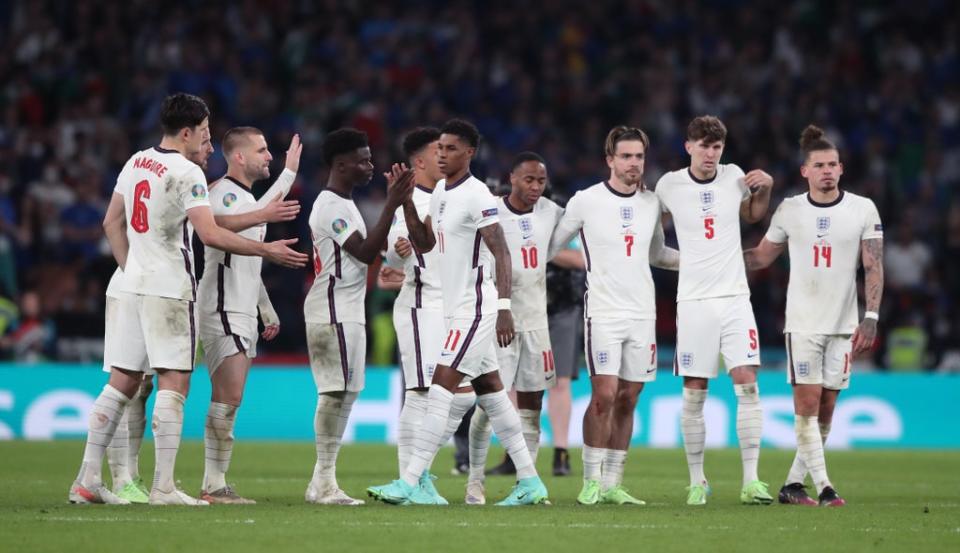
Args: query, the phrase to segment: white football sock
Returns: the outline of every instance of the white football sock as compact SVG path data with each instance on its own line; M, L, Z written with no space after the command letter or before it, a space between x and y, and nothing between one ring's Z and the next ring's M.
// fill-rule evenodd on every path
M77 479L82 486L89 488L99 487L102 483L102 465L105 452L112 439L125 407L130 400L124 394L107 384L96 399L90 413L88 421L88 434L81 467Z
M398 423L398 437L397 442L399 475L403 472L409 461L415 435L426 413L428 392L409 390L405 392L404 404L401 410Z
M540 443L541 425L540 427L541 417L541 410L518 409L518 414L520 418L522 433L528 450L534 463L536 462Z
M456 393L454 396L444 435L441 440L441 447L447 444L460 425L464 416L469 409L475 405L476 401L476 395L473 391L466 393ZM431 467L436 457L436 452L430 464Z
M175 489L174 467L182 433L184 396L171 390L161 390L157 393L152 420L152 430L154 435L156 464L152 489L171 494Z
M493 393L478 396L478 402L489 418L493 431L514 463L518 480L531 477L537 476L537 472L523 437L520 418L504 389Z
M601 472L602 476L602 490L606 491L621 484L627 455L627 451L623 450L609 449L605 449L605 454L603 459Z
M140 477L139 468L139 454L143 439L146 423L145 410L145 406L147 399L138 391L134 397L128 404L125 413L127 419L128 435L128 445L127 449L128 459L128 470L133 481Z
M762 433L762 409L760 403L757 382L748 384L735 384L734 388L738 403L736 422L736 427L741 453L743 469L743 481L744 485L759 479L758 474L758 466L760 451L760 445Z
M818 422L818 417L814 416L810 417L795 415L795 429L797 440L797 454L802 460L804 465L810 472L818 494L827 486L831 486L826 469L823 448Z
M427 468L441 446L445 435L454 397L453 393L434 383L429 389L427 412L416 434L410 460L401 477L405 482L413 486L417 485L422 474Z
M319 393L314 424L317 458L312 479L321 489L330 490L338 488L336 477L336 463L341 442L353 404L357 396L355 392L340 392L335 395L327 393Z
M584 444L582 452L582 457L584 470L583 481L592 480L600 481L602 477L602 467L603 461L606 455L606 448L597 448Z
M224 403L213 402L209 405L204 434L205 456L205 469L202 484L202 490L209 492L215 491L226 487L226 473L229 468L234 442L234 436L233 431L238 407Z
M791 466L786 482L786 484L799 483L804 483L808 472L807 468L798 451ZM831 428L830 424L819 423L821 442L824 446Z
M132 480L128 466L129 458L128 452L129 444L129 435L128 424L130 407L134 400L132 400L124 409L123 414L116 427L114 434L106 451L106 456L111 474L113 490L119 490Z
M704 452L706 431L703 413L704 405L707 395L707 390L701 390L684 387L682 398L681 428L688 467L691 485L702 485L707 481L704 472Z
M473 415L470 422L468 438L469 448L469 461L470 465L469 480L472 481L482 482L485 478L485 468L490 444L492 429L489 422L489 418L484 410L478 406Z

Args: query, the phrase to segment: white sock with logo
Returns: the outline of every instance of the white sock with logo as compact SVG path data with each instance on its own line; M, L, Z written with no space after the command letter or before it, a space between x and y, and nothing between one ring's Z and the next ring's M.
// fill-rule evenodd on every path
M102 463L107 448L111 441L126 405L130 400L124 394L107 384L96 399L88 419L88 433L81 466L77 479L81 485L87 488L94 488L102 485Z
M758 468L762 430L762 413L757 382L748 384L735 384L734 388L738 403L736 426L743 467L743 485L759 479Z
M483 482L485 478L485 468L491 439L492 431L488 416L484 410L478 406L473 415L470 421L468 438L469 448L469 461L470 465L469 476L469 481Z
M229 467L234 443L234 436L233 432L238 406L216 402L211 402L208 409L204 438L205 450L205 469L202 486L203 491L212 492L226 487L226 473Z
M707 390L703 390L684 387L682 393L681 428L688 467L691 485L702 485L707 481L704 472L705 424L703 412L705 401L707 397Z
M626 450L606 449L602 464L602 490L605 491L620 485L622 482L627 452Z
M606 455L606 448L600 448L594 447L584 444L582 452L582 457L584 474L583 477L584 481L593 480L600 481L602 477L602 469L603 461Z
M406 390L404 398L404 404L401 410L398 425L398 437L397 442L399 475L403 473L409 461L416 432L422 422L427 410L428 398L428 392L424 391Z
M175 490L175 484L174 471L176 458L182 435L184 396L172 390L160 390L157 394L152 420L152 430L154 435L156 464L152 489L169 494Z

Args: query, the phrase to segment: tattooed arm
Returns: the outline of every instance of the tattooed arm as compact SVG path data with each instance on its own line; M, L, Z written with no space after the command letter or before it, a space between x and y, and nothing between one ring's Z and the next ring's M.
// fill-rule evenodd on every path
M883 238L866 239L861 241L862 258L865 274L865 297L866 311L878 313L882 296L884 276L883 269ZM869 350L873 345L877 332L877 320L872 318L864 318L856 330L852 338L854 355Z
M510 298L512 287L512 268L510 254L501 225L496 223L485 226L479 229L482 238L495 259L496 267L496 285L499 298ZM514 338L514 323L511 311L506 309L498 310L496 330L498 344L502 347L508 346Z

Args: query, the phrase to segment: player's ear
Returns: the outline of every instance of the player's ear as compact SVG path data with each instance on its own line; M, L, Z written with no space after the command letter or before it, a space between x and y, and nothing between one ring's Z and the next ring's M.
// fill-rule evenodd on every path
M688 155L692 155L693 145L688 139L684 144L685 148L685 152L686 151Z
M803 178L807 178L807 171L808 173L806 161L800 167L800 173Z
M837 175L838 177L842 175L843 173L843 166L842 162L838 162L837 171Z

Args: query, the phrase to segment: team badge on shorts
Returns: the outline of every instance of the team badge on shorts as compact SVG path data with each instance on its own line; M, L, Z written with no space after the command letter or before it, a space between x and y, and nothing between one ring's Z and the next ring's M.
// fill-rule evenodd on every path
M224 207L229 207L233 205L237 199L237 195L231 192L224 195L223 200L222 199Z
M522 238L526 240L533 236L533 228L532 221L528 218L522 218L517 221L521 231Z
M688 369L693 365L693 361L694 357L693 353L685 352L679 354L679 363L683 368Z
M201 184L197 184L192 187L191 192L192 196L196 199L201 199L206 198L207 194L207 189L205 185Z
M816 223L818 231L827 231L830 227L830 217L818 217Z
M808 377L810 369L808 362L799 362L796 367L797 371L797 375L801 377Z
M714 204L716 199L715 192L711 190L705 191L700 191L699 195L700 199L702 205L708 207Z
M333 231L337 234L341 234L347 228L348 224L344 219L339 218L333 221L332 226Z
M609 353L606 351L599 351L597 354L597 360L600 365L605 365L608 363L609 359Z

